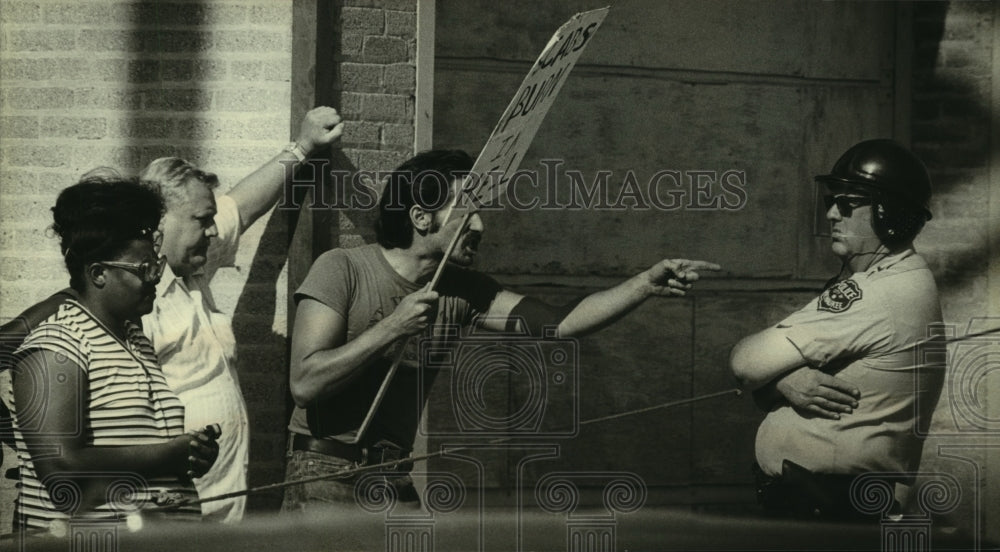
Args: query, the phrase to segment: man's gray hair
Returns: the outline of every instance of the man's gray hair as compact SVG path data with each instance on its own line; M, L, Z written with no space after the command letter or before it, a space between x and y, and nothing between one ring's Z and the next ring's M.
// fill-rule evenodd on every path
M203 171L191 163L183 159L175 157L163 157L153 161L140 173L139 178L146 185L155 188L163 197L168 209L173 206L184 203L188 198L186 187L192 178L212 189L218 186L218 177L213 173Z

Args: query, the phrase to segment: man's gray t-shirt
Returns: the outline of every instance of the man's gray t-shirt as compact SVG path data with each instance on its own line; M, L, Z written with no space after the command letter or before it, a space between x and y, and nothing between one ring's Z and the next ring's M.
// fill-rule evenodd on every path
M347 342L351 341L393 312L403 298L423 287L402 277L389 264L378 245L370 244L355 248L330 250L317 258L304 281L293 296L297 304L306 297L319 301L344 317L347 322ZM288 427L292 432L320 438L335 438L345 442L353 439L404 340L399 340L336 395L319 398L306 408L295 407ZM411 448L425 397L437 370L418 370L419 335L408 340L403 360L366 435L366 442L387 439L407 449ZM492 278L471 270L447 266L436 288L440 295L432 334L445 341L461 328L473 325L477 316L484 314L501 288Z

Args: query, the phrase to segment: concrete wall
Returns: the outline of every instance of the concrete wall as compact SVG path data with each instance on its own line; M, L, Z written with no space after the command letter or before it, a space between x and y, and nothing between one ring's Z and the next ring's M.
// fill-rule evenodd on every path
M841 151L863 137L891 135L895 122L896 6L870 3L732 2L718 3L637 0L616 3L566 83L521 166L542 173L538 187L519 187L518 200L541 199L569 205L572 193L568 171L580 171L589 186L601 170L610 171L607 203L561 209L501 210L483 216L487 228L480 267L520 290L564 300L616 282L666 257L703 258L721 263L726 270L687 299L652 300L617 324L580 341L579 418L583 420L734 388L727 365L728 351L739 338L776 321L809 299L839 266L830 257L826 239L812 236L813 175L827 171ZM639 474L650 488L650 501L715 510L749 509L753 502L750 469L755 429L762 417L749 399L729 396L586 427L577 438L560 441L560 457L528 471L533 479L548 470L628 470ZM438 1L435 145L477 151L548 37L571 14L589 8L585 2L507 3L502 10L489 2ZM682 172L680 187L661 183L658 194L683 193L680 208L609 208L633 174L641 193L662 169ZM517 459L500 459L490 482L502 488L511 482ZM726 194L721 181L728 170L740 172L744 199ZM689 183L701 170L707 174L706 195L698 196ZM449 409L438 404L428 422L447 418ZM545 171L558 159L557 184ZM525 384L513 377L512 396Z
M508 213L493 226L482 267L494 273L564 275L623 275L644 268L666 254L684 257L716 255L733 277L825 278L830 272L821 242L800 244L801 205L812 197L811 176L833 165L830 151L843 150L858 137L889 134L893 129L894 6L883 4L724 3L633 1L617 3L574 71L541 128L522 168L542 170L538 160L555 158L584 173L588 185L598 170L612 170L608 188L612 205L631 170L643 190L659 170L717 172L707 201L694 198L683 178L684 207L667 212L660 208L619 210L578 209L573 213ZM550 3L542 10L527 2L496 10L489 2L440 2L438 7L435 145L477 151L549 35L571 14L587 7L585 2ZM744 171L748 200L737 208L698 208L712 199L740 203L725 196L718 180L726 170ZM584 250L557 245L563 235L576 235L588 241ZM673 190L666 180L658 188L662 196ZM524 198L534 197L529 186L520 186ZM562 175L558 189L568 194L568 185Z

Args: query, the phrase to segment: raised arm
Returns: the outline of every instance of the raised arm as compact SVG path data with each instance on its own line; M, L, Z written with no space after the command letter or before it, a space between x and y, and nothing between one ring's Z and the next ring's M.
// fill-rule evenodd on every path
M680 259L662 261L645 271L614 287L591 294L580 301L567 307L551 307L537 300L506 291L499 294L482 320L485 328L498 331L508 329L512 320L523 319L531 329L546 325L558 325L558 335L562 337L582 336L598 330L612 323L634 309L651 296L683 296L699 278L698 270L720 270L719 266L711 262Z
M341 390L374 361L382 357L389 346L395 341L423 330L433 318L433 309L439 293L431 291L419 291L406 296L392 313L350 341L347 341L347 321L341 314L319 301L305 296L298 304L293 330L290 377L290 389L296 405L303 408L313 401Z
M284 187L286 179L291 177L292 171L286 170L286 164L292 163L298 160L297 156L289 151L282 151L238 183L227 194L236 201L241 219L241 229L248 227L273 206L277 202ZM343 126L341 118L333 108L322 106L310 110L305 116L300 126L299 134L295 141L307 157L318 149L334 143L342 134Z
M217 444L202 433L182 435L161 444L117 447L94 447L86 445L85 434L81 430L86 414L86 377L83 368L54 352L42 350L30 353L17 364L14 380L15 405L20 405L18 423L40 481L45 481L47 477L62 474L135 473L145 477L172 476L183 478L190 473L194 478L203 475L214 462L218 451ZM79 477L74 480L81 492L81 508L88 509L103 503L108 485L115 483L112 479L101 480L90 477Z

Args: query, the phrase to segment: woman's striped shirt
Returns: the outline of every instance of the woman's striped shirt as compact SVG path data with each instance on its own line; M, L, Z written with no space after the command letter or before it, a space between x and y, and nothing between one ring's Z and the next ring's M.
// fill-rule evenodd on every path
M166 383L153 348L138 326L129 322L124 343L117 340L80 303L69 301L32 331L15 354L18 360L37 350L54 352L58 361L72 362L86 374L83 419L78 427L88 447L113 447L162 444L184 433L184 407ZM47 528L52 520L67 519L63 511L73 511L81 496L74 480L90 477L108 477L114 482L109 485L105 504L90 512L77 512L77 516L101 516L119 514L198 497L193 484L173 478L147 478L135 473L99 474L50 474L47 487L39 479L20 430L35 425L34 419L45 414L43 405L15 405L14 424L21 479L18 501L19 513L28 528ZM170 513L171 518L200 518L200 506L189 506ZM58 378L47 385L58 385ZM22 373L19 378L32 377Z

